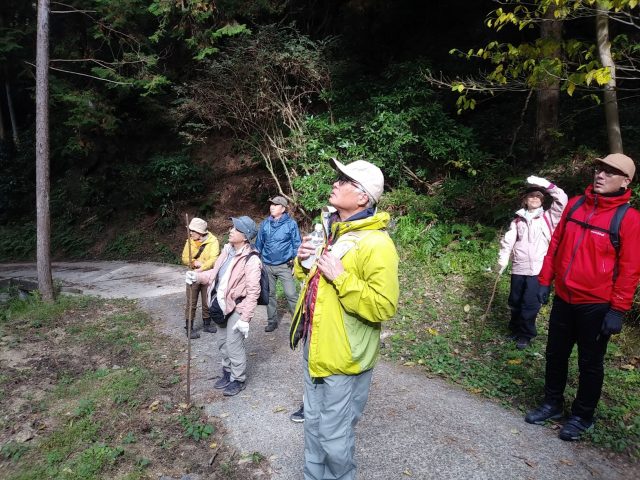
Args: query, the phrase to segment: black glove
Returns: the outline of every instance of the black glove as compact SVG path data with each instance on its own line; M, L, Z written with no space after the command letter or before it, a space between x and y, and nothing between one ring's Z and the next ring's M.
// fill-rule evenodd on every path
M602 336L609 336L613 334L619 334L622 329L622 323L624 315L624 312L612 309L609 309L604 317L601 328L600 332Z
M547 304L549 299L550 292L551 286L540 285L537 293L537 297L540 303L543 304Z

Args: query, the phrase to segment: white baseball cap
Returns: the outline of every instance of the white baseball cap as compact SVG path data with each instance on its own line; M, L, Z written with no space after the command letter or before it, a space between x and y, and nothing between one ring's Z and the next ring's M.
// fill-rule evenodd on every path
M336 159L332 157L331 162L333 168L340 172L350 179L359 184L372 201L373 200L377 204L382 194L384 187L384 176L382 172L376 165L364 160L358 160L346 165L340 162Z

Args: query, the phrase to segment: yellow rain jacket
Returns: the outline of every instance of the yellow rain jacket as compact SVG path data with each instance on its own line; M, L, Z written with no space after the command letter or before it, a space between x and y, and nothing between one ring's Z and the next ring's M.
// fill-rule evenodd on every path
M199 242L195 241L190 238L185 244L182 254L182 263L187 266L189 266L189 246L187 242L191 242L191 249L192 261L194 260L199 250L201 245L206 245L197 260L203 263L199 270L200 271L210 270L213 266L220 252L218 239L212 233L208 232L206 237L203 242ZM191 268L195 268L192 265Z
M340 258L346 270L330 283L322 274L319 281L309 342L309 372L311 377L320 378L335 374L354 375L373 368L377 360L379 352L381 322L390 319L396 312L399 294L398 267L398 255L392 240L384 229L390 220L388 213L381 212L367 218L344 222L334 222L331 226L333 244L327 248ZM290 334L290 345L294 349L303 334L307 292L309 283L316 271L315 265L307 272L296 258L294 272L296 278L305 279L293 319Z

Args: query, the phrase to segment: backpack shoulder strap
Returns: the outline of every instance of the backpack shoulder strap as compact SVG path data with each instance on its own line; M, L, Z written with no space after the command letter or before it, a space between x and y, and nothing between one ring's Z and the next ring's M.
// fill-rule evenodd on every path
M514 219L514 220L516 227L516 242L520 241L520 237L518 229L518 224L522 221L522 217L518 215L516 215Z
M568 212L566 217L566 221L570 221L574 212L584 203L586 198L583 194L574 204Z
M193 258L193 260L194 260L198 259L203 252L207 245L208 244L203 243L199 248L198 252L196 254Z
M621 223L626 213L630 207L630 203L626 203L618 206L614 215L611 220L609 228L610 239L613 246L616 251L618 251L620 247L620 239L619 232Z

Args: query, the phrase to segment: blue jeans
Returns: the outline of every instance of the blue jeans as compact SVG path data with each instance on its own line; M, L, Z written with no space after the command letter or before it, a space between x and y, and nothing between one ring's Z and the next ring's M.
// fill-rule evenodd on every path
M545 392L545 403L561 405L568 375L568 363L574 344L578 345L579 384L577 394L572 406L572 414L588 420L592 419L601 394L604 377L604 360L609 338L599 335L603 319L609 308L609 304L570 304L555 296L549 323L549 332L546 353Z
M511 286L508 304L511 310L511 319L509 323L509 330L518 337L522 337L530 340L538 335L535 324L537 315L540 309L541 305L537 298L537 293L539 288L539 284L537 276L530 276L511 274Z

